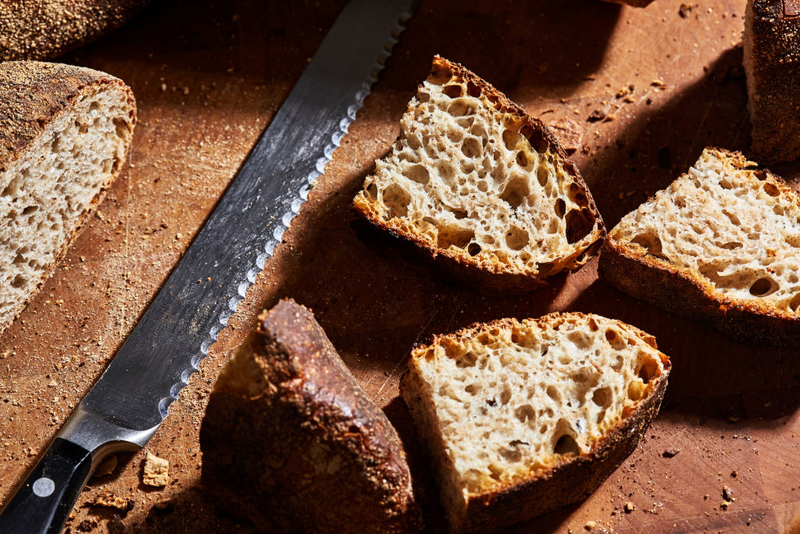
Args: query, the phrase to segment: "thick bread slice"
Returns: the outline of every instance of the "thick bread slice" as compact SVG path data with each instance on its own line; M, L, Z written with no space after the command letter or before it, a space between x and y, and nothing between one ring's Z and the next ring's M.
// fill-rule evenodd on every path
M101 72L67 65L35 62L0 62L0 264L4 266L0 278L0 332L21 312L41 284L51 273L90 215L95 211L105 190L120 172L128 154L136 120L136 107L133 93L121 80Z
M507 319L476 325L449 335L436 337L431 344L413 350L407 373L401 379L401 394L408 405L431 458L452 532L492 532L582 499L595 489L632 450L660 407L671 365L668 358L657 350L654 338L628 324L591 314L567 313L520 321Z
M401 132L390 153L376 163L374 173L366 178L363 190L355 197L354 206L372 224L416 245L460 277L483 289L516 292L535 288L548 276L566 269L575 269L588 261L606 230L585 182L545 125L530 116L493 87L462 66L436 56L429 78L420 86L401 121Z
M599 273L602 279L637 298L650 302L670 311L707 320L716 327L746 342L762 342L780 345L800 345L800 197L779 178L766 171L759 171L741 154L708 147L692 168L633 212L625 216L609 235L601 255Z
M151 0L28 0L24 1L0 1L0 25L3 37L0 41L0 61L46 59L53 58L69 50L96 39L120 26Z
M413 494L409 470L400 438L383 412L363 392L308 309L286 299L260 317L258 328L237 350L215 384L201 428L200 443L203 454L203 481L207 489L217 496L221 505L233 514L251 519L260 529L272 532L392 533L419 530L420 513Z
M800 157L800 83L800 5L796 1L768 0L748 0L745 14L744 51L743 63L747 75L748 103L752 128L752 156L763 164L792 161Z

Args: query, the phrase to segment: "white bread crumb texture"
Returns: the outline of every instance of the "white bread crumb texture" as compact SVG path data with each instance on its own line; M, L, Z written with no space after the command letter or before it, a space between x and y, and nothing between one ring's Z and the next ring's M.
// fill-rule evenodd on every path
M157 487L161 487L166 486L169 482L169 464L168 460L156 456L147 451L143 469L143 477L142 481L145 485Z
M58 115L8 169L0 177L0 264L5 266L0 276L0 283L4 289L0 299L0 330L12 321L29 297L48 274L54 261L80 225L81 216L120 169L133 128L129 114L128 97L123 88L114 84L104 84L101 92L96 86L93 91L78 98L74 105Z
M451 468L448 478L466 496L531 478L563 461L568 456L588 453L650 394L655 380L665 373L664 363L653 338L624 323L598 316L577 314L548 315L538 320L517 321L512 319L491 323L479 333L473 331L439 338L435 344L415 350L411 363L422 384L419 398L426 405L422 411L431 420L424 423L424 428L438 428Z
M597 238L600 226L591 211L585 190L564 167L565 163L550 145L540 154L522 132L528 125L519 115L503 107L496 94L446 69L445 75L433 75L421 85L403 118L401 135L388 155L377 162L374 174L367 179L355 203L367 204L374 215L389 228L412 234L420 242L440 253L489 270L535 275L543 263L550 274L564 269L564 258L575 257Z
M794 315L800 307L800 206L797 194L771 175L746 169L749 164L743 156L707 148L694 166L651 200L624 217L609 237L613 242L647 254L656 260L686 271L692 276L710 284L717 293L733 302L763 305Z

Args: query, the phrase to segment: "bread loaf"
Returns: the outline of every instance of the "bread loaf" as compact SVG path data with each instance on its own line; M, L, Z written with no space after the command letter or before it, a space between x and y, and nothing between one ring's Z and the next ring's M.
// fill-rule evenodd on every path
M657 350L654 338L627 324L591 314L567 313L520 321L508 319L473 326L449 335L435 337L432 343L412 351L408 372L401 378L401 392L429 454L452 532L492 532L582 499L595 489L632 450L660 407L671 365L668 358Z
M355 197L354 208L372 224L411 243L452 271L456 277L477 284L481 289L517 292L536 288L547 276L583 265L592 256L606 230L583 179L545 125L530 116L493 87L462 66L436 56L429 78L421 85L402 119L400 135L388 155L376 163L374 173L366 178L362 191Z
M752 155L760 162L765 164L791 161L800 157L800 65L800 3L778 0L748 0L746 10L744 40L744 65L747 78L748 102L752 128Z
M53 58L83 44L96 39L120 26L151 0L25 0L0 2L0 27L2 31L0 42L0 61L47 59Z
M601 255L599 273L602 279L637 298L653 303L667 310L705 320L742 341L789 345L800 344L800 208L799 196L779 178L766 171L760 171L741 154L710 148L705 150L692 168L633 212L625 216L609 235Z
M95 70L59 64L32 62L0 62L0 262L4 267L0 276L0 332L14 319L52 271L87 219L96 209L105 190L121 171L129 150L136 118L135 100L131 91L121 80Z
M414 497L405 454L398 435L382 411L366 396L333 347L309 310L286 299L260 317L257 331L237 350L215 384L201 428L200 443L203 454L202 482L229 512L249 519L265 531L288 532L379 533L412 532L420 528L419 510Z

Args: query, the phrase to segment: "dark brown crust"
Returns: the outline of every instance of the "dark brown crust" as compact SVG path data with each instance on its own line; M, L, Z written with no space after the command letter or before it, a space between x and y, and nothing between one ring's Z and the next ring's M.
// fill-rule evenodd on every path
M38 1L0 2L0 27L4 36L0 43L0 61L46 59L53 58L71 49L96 39L119 27L143 7L151 0L36 0Z
M119 79L102 72L82 67L53 63L29 61L0 62L0 174L6 172L46 129L50 123L69 111L78 99L89 94L99 93L114 85L125 94L125 103L128 109L127 124L132 134L137 120L135 98L130 88ZM74 231L58 253L42 277L42 282L49 277L104 198L106 189L119 175L128 156L131 145L129 141L122 159L112 170L112 175L99 193L85 209ZM14 318L23 310L27 302L21 302ZM0 324L0 330L8 326Z
M248 341L266 382L262 393L251 397L218 384L211 396L201 430L200 442L203 453L203 483L231 513L247 517L263 530L283 532L341 532L348 533L416 531L420 528L420 514L411 489L411 478L399 437L383 412L369 399L348 370L309 310L285 299L265 315L257 331Z
M765 164L791 161L800 157L800 114L797 107L800 102L800 18L790 13L784 13L784 0L749 0L746 9L744 44L744 66L747 74L749 103L752 127L752 153L754 158Z
M671 312L706 321L716 328L747 344L758 344L763 343L781 346L800 346L800 317L757 303L736 303L716 293L712 284L696 277L686 270L649 255L643 249L631 247L625 243L617 241L613 229L602 246L598 270L599 277L609 284L639 299L653 304ZM798 198L798 193L794 191L780 178L766 171L757 171L760 179L772 182L780 192ZM719 149L714 149L735 160L742 170L747 162L740 154Z
M644 399L615 427L596 445L590 453L570 458L553 468L533 478L507 486L501 489L469 497L464 523L450 526L452 532L467 533L492 533L584 499L598 487L635 448L639 440L651 422L657 415L665 392L672 363L665 355L659 353L665 371L648 384ZM452 334L435 337L431 344L436 344L447 338L470 338L493 328L506 328L519 323L514 319L502 319L484 323L477 323ZM415 379L408 370L401 379L401 393L415 419L419 421L417 411L421 405L417 388L412 383ZM580 312L554 313L537 320L553 323L560 323L570 317L586 317ZM620 322L631 333L656 349L655 338L635 327ZM426 439L438 441L438 449L444 449L439 436L425 436ZM439 457L434 463L442 461Z
M599 249L599 243L606 235L605 226L588 187L576 167L558 142L554 134L539 120L528 115L524 110L487 82L461 65L450 61L435 55L428 81L434 81L440 78L460 77L464 82L473 84L494 103L498 112L511 115L522 121L521 132L536 152L553 151L562 164L565 171L570 175L585 197L587 205L581 210L598 226L580 241L585 242L585 248L564 259L562 268L555 270L540 264L537 275L505 272L498 269L492 270L469 261L447 250L442 250L410 233L390 227L377 213L358 202L354 205L355 212L383 231L389 232L395 237L420 249L423 257L432 258L435 264L449 272L453 278L472 286L484 293L516 293L530 291L544 284L547 277L562 270L575 271L589 261Z

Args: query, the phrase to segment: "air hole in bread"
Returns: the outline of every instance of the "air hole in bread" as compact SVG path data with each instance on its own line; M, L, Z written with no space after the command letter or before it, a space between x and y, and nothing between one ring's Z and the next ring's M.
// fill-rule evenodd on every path
M473 351L468 351L461 357L456 359L456 365L460 368L474 367L477 361L477 356Z
M555 203L554 207L556 216L560 218L564 217L566 210L566 204L564 200L560 198L558 198Z
M470 229L464 229L457 227L447 227L439 230L437 241L437 247L445 250L453 246L464 249L474 238L474 232Z
M503 406L507 405L510 401L512 396L512 394L511 390L507 387L505 387L501 393L500 400L500 401Z
M525 168L527 168L530 163L527 154L523 151L518 151L516 157L516 161L519 166Z
M479 158L482 154L482 144L477 138L473 137L469 137L464 140L461 149L462 153L468 158ZM473 165L473 171L474 169L474 163Z
M593 342L589 335L579 330L576 330L567 334L567 338L575 345L577 349L584 350L592 346Z
M477 243L473 242L469 244L467 248L467 252L473 257L478 255L481 251L481 246Z
M17 176L9 182L9 183L4 189L0 195L5 196L14 196L18 195L19 191L20 181L21 183L21 177Z
M548 396L549 397L553 400L557 402L559 401L560 397L558 390L555 386L551 385L547 387L546 392Z
M612 392L610 387L603 387L595 390L592 396L592 401L597 405L601 407L606 408L610 407L613 396Z
M448 113L456 117L472 115L475 113L475 109L468 103L461 100L455 100L448 108Z
M791 300L789 304L790 311L797 312L800 307L800 294L796 294Z
M536 418L536 413L533 407L529 404L525 404L516 408L514 412L515 417L522 423L527 423L528 425L532 425Z
M26 280L22 275L18 274L14 278L11 283L12 287L17 288L23 287L25 284Z
M556 440L553 453L561 455L579 455L580 451L579 447L575 439L570 434L563 434Z
M577 243L587 236L593 229L595 222L589 210L585 208L579 210L571 209L566 215L566 231L567 243L572 244Z
M474 396L480 391L480 385L478 384L473 383L468 385L464 388L466 392Z
M461 85L452 85L452 84L444 87L442 91L447 97L454 99L463 96L463 89Z
M509 204L514 209L519 208L523 201L530 193L527 179L523 176L515 175L509 181L500 195L500 198Z
M377 187L374 183L370 183L366 188L366 193L367 197L370 201L371 202L375 202L377 199Z
M422 165L416 164L418 165L413 165L403 170L404 176L417 183L424 185L428 183L430 179L429 173L427 169Z
M655 377L658 372L658 364L653 360L648 359L643 361L641 366L637 372L637 376L641 379L644 384L648 383Z
M39 207L34 205L35 206L29 206L23 209L22 214L25 215L29 215L34 213L39 210Z
M527 231L513 225L506 234L506 238L505 240L508 247L513 250L521 250L529 243L529 235Z
M578 185L573 182L569 187L568 194L570 199L574 202L580 207L583 208L588 206L588 200L586 196Z
M780 192L777 186L769 182L764 182L763 187L764 191L770 196L772 197L776 197L780 195Z
M470 80L467 85L467 92L469 96L477 98L481 95L481 88L476 84L472 81Z
M515 131L509 129L503 130L502 136L503 142L507 150L511 151L515 149L519 141L520 135Z
M411 195L403 188L396 184L391 184L383 191L383 202L389 209L389 213L387 214L387 218L398 217L404 217L408 212L408 207L411 201Z
M120 118L114 118L113 122L115 126L115 134L122 140L126 142L131 133L131 129L129 126L128 122Z
M751 295L758 297L763 297L768 295L773 292L777 289L777 285L771 278L767 277L762 277L757 280L751 285L749 290Z
M590 317L588 321L588 325L591 332L596 332L600 329L597 323L594 319L595 318Z

